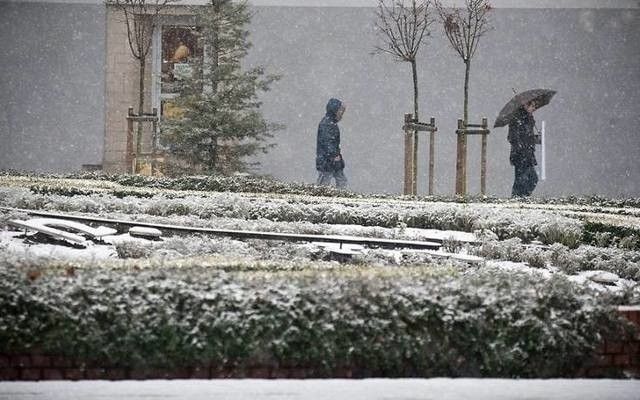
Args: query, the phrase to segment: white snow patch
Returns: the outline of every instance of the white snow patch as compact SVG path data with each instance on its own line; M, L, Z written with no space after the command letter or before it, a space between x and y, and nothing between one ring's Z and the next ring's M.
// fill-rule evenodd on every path
M115 250L111 245L93 244L89 244L84 248L76 248L68 246L42 243L25 243L25 239L17 237L22 235L22 232L0 231L0 250L7 256L14 255L22 258L33 259L47 258L57 260L83 260L106 259L118 257Z

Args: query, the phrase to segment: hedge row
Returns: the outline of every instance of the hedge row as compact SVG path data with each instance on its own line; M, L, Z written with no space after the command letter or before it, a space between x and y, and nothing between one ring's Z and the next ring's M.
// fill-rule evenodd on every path
M99 172L85 172L62 174L51 174L32 172L6 171L0 171L0 176L31 176L39 178L87 179L109 181L132 187L203 191L226 192L268 193L306 195L315 196L336 196L348 198L362 198L363 194L327 187L320 187L312 184L280 181L264 176L247 175L229 176L205 176L155 177L126 174L110 174ZM596 195L586 196L570 196L555 198L535 198L517 199L518 203L567 205L597 207L640 208L640 198L610 198ZM423 201L429 201L497 203L504 202L511 203L515 200L507 200L490 196L478 196L470 195L465 197L449 195L423 196L401 196L396 194L381 193L377 194L366 194L365 197L387 199L413 199Z
M364 369L383 376L451 376L534 377L573 376L602 341L604 335L623 329L623 323L612 307L612 298L556 276L548 280L538 276L481 269L461 275L434 274L428 269L355 269L277 273L229 273L208 268L104 269L99 268L35 271L25 264L4 262L0 266L0 352L17 353L36 348L46 353L99 360L118 367L172 367L214 363L219 366L240 368L258 365L311 367L325 372L341 368Z
M272 221L322 223L327 224L373 226L387 228L414 228L467 231L486 230L492 231L500 240L517 237L527 242L536 239L548 244L559 242L570 247L578 247L583 233L583 222L551 212L532 209L516 209L482 204L474 205L451 203L430 203L340 199L333 201L311 197L285 198L263 196L255 197L233 193L214 193L206 195L186 195L179 199L166 197L161 192L151 198L120 198L107 193L87 195L76 194L71 197L54 194L42 194L22 188L0 188L0 204L11 207L102 214L146 214L154 216L187 216L193 218L192 226L202 226L204 220L224 218L235 218L245 220L267 220Z
M489 259L506 260L516 262L525 262L535 268L546 268L553 265L566 274L571 275L581 271L589 271L600 270L615 273L622 278L640 282L640 251L635 251L617 248L605 248L586 245L581 246L576 249L570 249L560 244L556 244L546 247L524 245L520 239L515 238L503 241L488 240L473 250L474 254Z

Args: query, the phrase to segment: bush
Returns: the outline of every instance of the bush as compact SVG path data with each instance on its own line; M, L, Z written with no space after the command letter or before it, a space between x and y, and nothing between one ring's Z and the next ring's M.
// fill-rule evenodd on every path
M208 362L239 368L255 365L311 367L329 374L333 369L348 367L383 376L466 376L533 377L571 376L592 354L604 335L621 327L621 319L611 310L612 299L558 277L547 280L541 277L490 270L471 271L461 276L434 274L427 269L352 269L287 273L228 273L201 267L141 269L79 269L72 274L48 270L27 280L27 266L5 263L0 266L0 352L16 353L37 347L49 353L104 360L115 365L130 367L166 367L195 365Z

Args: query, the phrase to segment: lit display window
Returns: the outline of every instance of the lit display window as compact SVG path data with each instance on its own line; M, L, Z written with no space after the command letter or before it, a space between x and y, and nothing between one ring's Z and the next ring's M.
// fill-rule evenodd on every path
M175 82L187 76L193 72L194 66L202 60L203 52L198 40L200 35L199 28L195 27L179 26L164 26L162 33L162 93L176 93Z

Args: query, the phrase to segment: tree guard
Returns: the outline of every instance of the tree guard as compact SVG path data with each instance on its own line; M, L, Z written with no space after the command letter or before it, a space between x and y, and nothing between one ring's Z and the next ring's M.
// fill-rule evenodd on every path
M456 134L458 141L456 163L456 172L455 193L462 196L466 195L466 164L467 156L465 139L467 135L481 135L482 139L481 148L481 166L480 171L481 187L480 191L482 195L486 195L486 167L487 161L486 157L487 149L487 137L490 133L487 118L482 118L481 124L464 124L464 119L458 119Z
M404 149L404 188L403 193L406 195L417 195L417 180L415 172L416 164L414 155L417 153L417 141L415 144L415 149L413 140L414 136L414 132L426 131L430 133L429 152L429 171L428 194L433 195L434 167L434 157L435 133L438 130L435 124L435 118L431 117L429 123L421 122L413 119L413 114L405 114L403 127L405 148Z
M126 161L129 173L141 173L144 175L156 175L160 170L160 166L164 158L164 154L159 153L157 150L158 122L159 120L157 108L153 108L152 113L134 114L133 107L129 107L127 118L127 138ZM151 147L151 152L144 152L142 149L143 136L142 123L151 122L152 126L150 141ZM137 124L139 129L134 130L134 123Z

